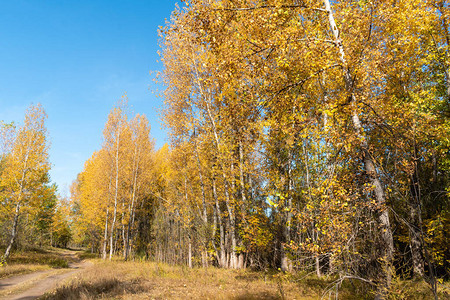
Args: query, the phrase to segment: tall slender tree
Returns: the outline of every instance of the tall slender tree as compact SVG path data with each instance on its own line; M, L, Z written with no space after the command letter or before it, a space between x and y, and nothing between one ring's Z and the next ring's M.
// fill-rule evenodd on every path
M19 227L19 220L23 209L27 209L32 202L33 198L49 182L49 176L50 164L48 160L48 152L49 144L45 124L45 120L47 116L41 105L29 106L25 116L24 124L18 129L11 146L11 152L5 156L5 167L1 176L2 184L7 199L13 209L11 230L9 242L3 256L2 260L6 261L9 257L18 233Z

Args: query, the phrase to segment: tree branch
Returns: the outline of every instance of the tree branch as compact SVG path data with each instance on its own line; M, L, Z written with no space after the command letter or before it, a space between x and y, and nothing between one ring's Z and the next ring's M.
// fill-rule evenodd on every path
M251 7L247 7L227 8L217 8L213 10L220 11L251 11L261 9L270 9L291 8L302 8L317 11L328 13L328 10L321 8L311 8L303 4L298 4L300 5L283 5L279 6L271 5L266 5Z

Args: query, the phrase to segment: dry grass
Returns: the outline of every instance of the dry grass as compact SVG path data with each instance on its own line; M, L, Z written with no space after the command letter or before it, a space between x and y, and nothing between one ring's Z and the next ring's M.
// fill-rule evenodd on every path
M420 299L434 299L431 289L429 284L422 280L405 280L396 279L392 282L391 293L391 299L396 300L411 299L415 300ZM438 284L437 290L439 299L450 299L450 282L443 282Z
M67 268L70 262L74 262L74 257L65 254L65 250L54 248L43 249L33 248L16 251L12 253L8 262L5 266L0 267L0 279L16 275L20 275L53 268Z
M123 262L119 261L107 262L95 260L95 264L78 275L74 278L51 293L46 295L43 299L179 299L308 299L320 299L323 295L325 300L336 296L334 288L330 293L323 293L332 286L333 278L319 278L312 276L294 276L277 273L271 274L246 270L229 270L212 268L204 269L198 268L194 269L151 262ZM373 294L367 287L358 282L347 281L340 286L338 299L373 299ZM396 291L395 299L431 299L432 295L424 282L416 283L404 282L402 291ZM448 295L442 288L440 292L441 299L447 299Z
M105 262L97 261L98 263L81 273L75 278L52 293L47 295L44 299L158 299L317 299L318 295L313 289L309 289L292 282L286 282L279 278L255 272L240 270L226 270L213 268L203 269L189 269L185 267L172 266L150 262Z
M64 256L60 249L51 248L53 249L29 249L21 251L13 252L8 263L9 265L22 264L33 264L46 265L53 268L67 268L69 263L72 259L68 256Z
M17 275L25 274L44 270L49 269L49 266L37 264L17 264L13 265L7 265L5 266L0 268L0 279L12 276Z

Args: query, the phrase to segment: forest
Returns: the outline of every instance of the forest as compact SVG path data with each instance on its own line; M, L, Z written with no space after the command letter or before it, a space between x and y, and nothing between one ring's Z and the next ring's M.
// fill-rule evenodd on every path
M49 179L48 139L44 123L46 116L41 106L31 106L26 113L24 125L2 124L0 174L0 249L4 249L1 264L6 264L12 250L25 245L79 246L99 255L103 260L148 260L195 268L249 269L263 272L271 269L283 274L312 274L317 278L332 278L336 287L347 281L358 282L377 299L391 298L397 279L425 281L436 298L438 287L450 277L450 2L443 0L348 0L343 1L317 0L189 0L182 3L160 29L160 56L163 68L156 79L163 87L161 119L169 133L168 144L156 150L146 115L132 113L125 95L112 109L105 124L101 149L93 153L72 185L68 199L59 196Z

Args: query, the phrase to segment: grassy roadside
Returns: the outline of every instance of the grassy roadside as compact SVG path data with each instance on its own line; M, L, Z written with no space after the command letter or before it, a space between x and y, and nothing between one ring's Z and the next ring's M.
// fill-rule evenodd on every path
M318 278L314 276L296 275L285 275L281 273L256 272L247 270L231 270L212 268L205 269L199 268L190 269L182 266L174 266L152 262L143 262L103 261L99 259L93 259L94 265L83 271L54 291L45 295L43 299L49 300L68 299L237 299L322 299L335 299L336 294L333 286L334 278ZM432 295L425 282L398 281L394 283L392 299L433 299ZM339 289L338 299L373 299L373 294L364 286L356 282L347 281L342 284ZM440 289L440 298L445 300L448 295L445 291L449 285Z
M13 276L18 275L26 274L34 272L46 270L50 269L51 268L45 265L33 264L18 264L16 265L8 265L0 268L0 279L2 279Z
M318 294L312 289L299 288L296 283L283 282L271 276L266 276L262 273L240 270L226 270L213 268L203 269L189 269L185 267L168 265L151 262L122 262L118 261L108 262L96 260L95 265L79 274L73 279L53 292L46 295L43 299L93 299L97 298L106 299L317 299Z
M40 249L38 248L29 248L16 251L12 253L8 262L5 266L0 267L0 279L9 277L19 275L56 268L67 268L70 262L74 261L74 257L66 255L66 250L55 248Z
M54 248L45 249L30 249L14 252L7 266L0 267L0 279L12 276L35 272L68 267L70 262L76 262L82 259L88 259L94 264L79 273L55 290L45 295L43 299L200 299L321 299L335 299L336 291L334 283L336 278L325 277L321 278L306 274L289 275L277 272L257 272L249 270L232 270L212 268L198 268L190 269L183 266L175 266L145 261L124 262L120 260L102 261L97 255L78 251L77 252ZM411 281L393 280L391 299L433 299L432 295L427 284L422 281ZM340 285L338 299L372 299L373 295L368 288L357 281L345 281ZM450 286L448 282L440 285L439 299L449 299ZM53 270L57 272L64 270Z

